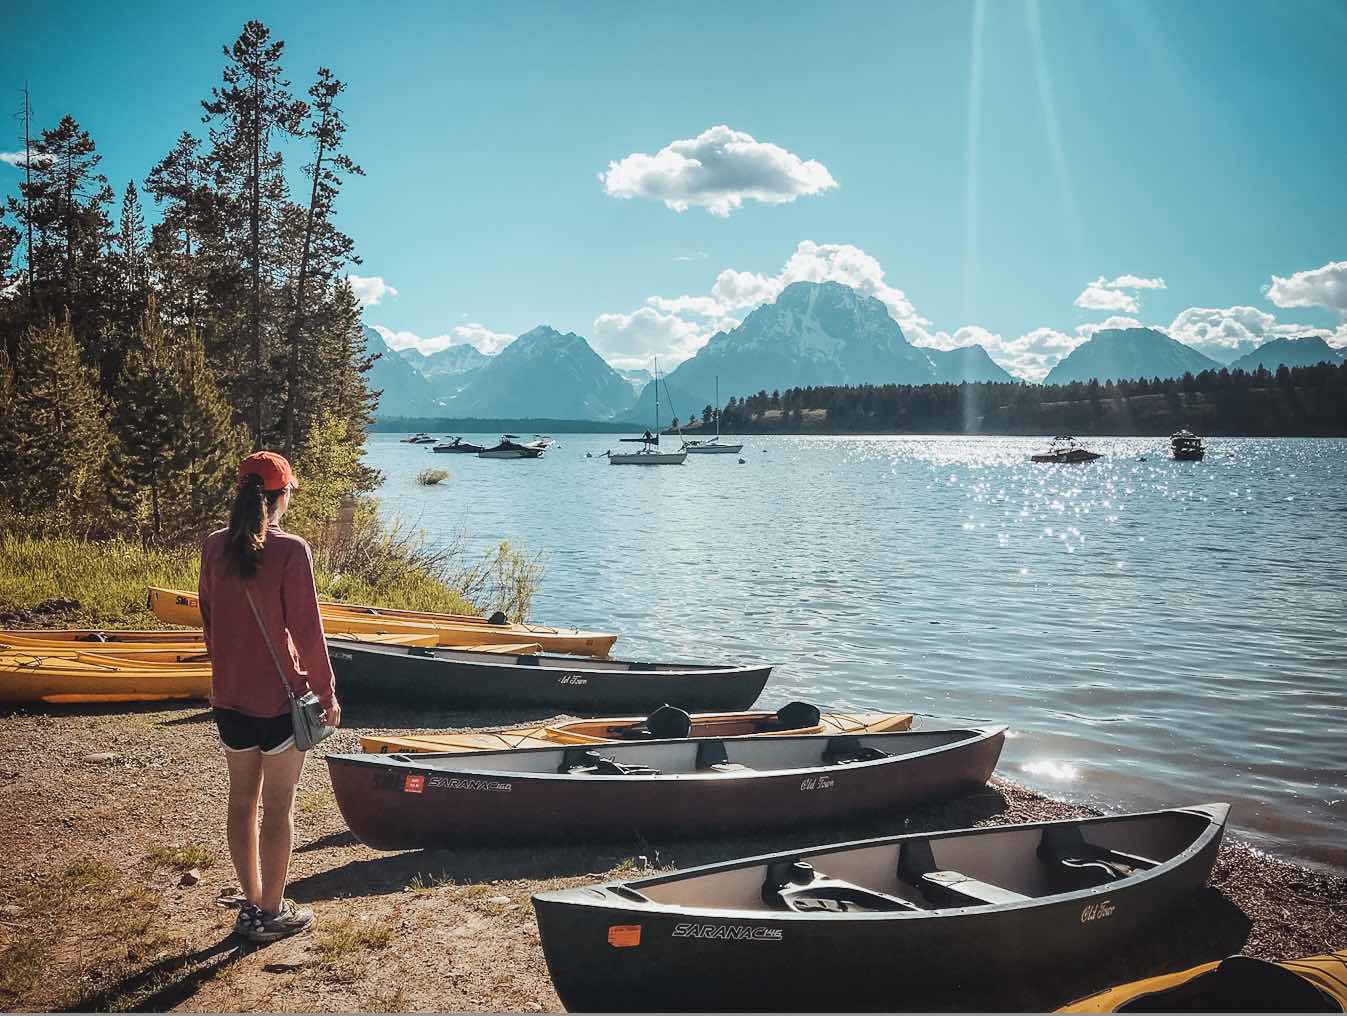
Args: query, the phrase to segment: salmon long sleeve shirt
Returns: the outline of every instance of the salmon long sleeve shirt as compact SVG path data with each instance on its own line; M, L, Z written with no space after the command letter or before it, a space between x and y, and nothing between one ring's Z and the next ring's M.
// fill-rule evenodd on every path
M245 582L229 570L224 559L227 530L212 532L203 545L198 592L205 640L212 666L211 705L256 717L273 717L288 712L290 705L275 664L245 595ZM269 526L259 569L247 583L293 692L299 696L311 688L326 709L331 707L334 696L334 679L321 622L310 549L303 539L273 526Z

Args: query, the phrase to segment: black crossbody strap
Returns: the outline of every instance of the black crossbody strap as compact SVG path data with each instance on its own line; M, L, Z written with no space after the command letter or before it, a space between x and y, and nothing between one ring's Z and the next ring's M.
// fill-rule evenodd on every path
M277 672L292 706L296 703L296 697L286 677L278 656L248 587L244 586L244 591L257 624L274 663Z

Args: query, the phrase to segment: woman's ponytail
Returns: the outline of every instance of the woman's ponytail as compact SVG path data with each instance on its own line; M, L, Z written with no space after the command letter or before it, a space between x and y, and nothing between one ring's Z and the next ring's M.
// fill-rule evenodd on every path
M265 546L270 512L283 491L267 492L263 490L261 478L255 474L248 474L241 479L232 508L224 552L225 563L228 570L245 579L252 577L259 567Z

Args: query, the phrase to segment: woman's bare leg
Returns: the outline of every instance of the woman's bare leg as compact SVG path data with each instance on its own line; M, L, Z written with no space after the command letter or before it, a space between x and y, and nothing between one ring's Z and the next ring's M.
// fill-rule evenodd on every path
M225 750L230 780L227 816L227 840L230 854L243 894L250 903L258 904L262 895L259 871L258 806L262 783L263 764L261 752L257 750L243 751Z
M292 746L282 753L261 756L263 814L260 839L261 891L259 906L269 913L278 913L283 899L294 840L294 802L296 789L306 755Z

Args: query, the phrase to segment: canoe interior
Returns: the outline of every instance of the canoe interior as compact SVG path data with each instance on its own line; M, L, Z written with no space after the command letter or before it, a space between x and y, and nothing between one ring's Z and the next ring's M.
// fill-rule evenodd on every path
M382 756L380 762L409 763L419 770L463 771L523 774L559 774L568 760L581 765L584 751L593 751L624 766L643 766L658 773L632 773L638 776L670 776L694 774L757 774L810 769L831 769L852 753L849 748L873 749L885 755L863 761L917 755L986 736L986 730L958 729L836 737L814 735L614 743L447 754L420 754L407 758L398 755ZM722 750L725 759L714 764L732 768L711 769ZM587 778L608 779L611 775L587 774ZM345 756L362 760L367 756Z
M819 724L805 727L786 727L776 712L756 710L713 714L693 714L690 737L728 737L775 733L800 734L895 731L910 728L912 714L887 713L821 714ZM578 741L642 740L651 738L643 716L570 721L556 724L547 729L553 740L560 741L571 739Z
M867 907L864 891L904 901L918 911L1020 902L1101 885L1152 869L1170 861L1192 846L1211 824L1210 815L1200 812L1171 811L1077 823L1057 823L959 831L835 850L805 851L790 856L813 866L813 877L860 888L847 912L886 910L882 899ZM792 909L779 901L769 902L763 897L770 873L783 871L771 863L747 863L699 875L658 877L624 884L654 903L682 908L776 912ZM1045 831L1066 828L1077 831L1087 848L1054 846L1051 832L1045 850ZM1114 857L1112 874L1102 868L1079 868L1062 862L1072 855Z
M577 661L575 657L550 654L528 654L492 653L489 658L483 658L480 652L462 649L413 647L361 644L358 649L364 659L373 660L382 655L393 657L408 657L482 665L522 666L570 672L639 673L656 673L679 674L732 670L753 669L748 667L730 667L693 663L653 663L605 659L591 659Z

